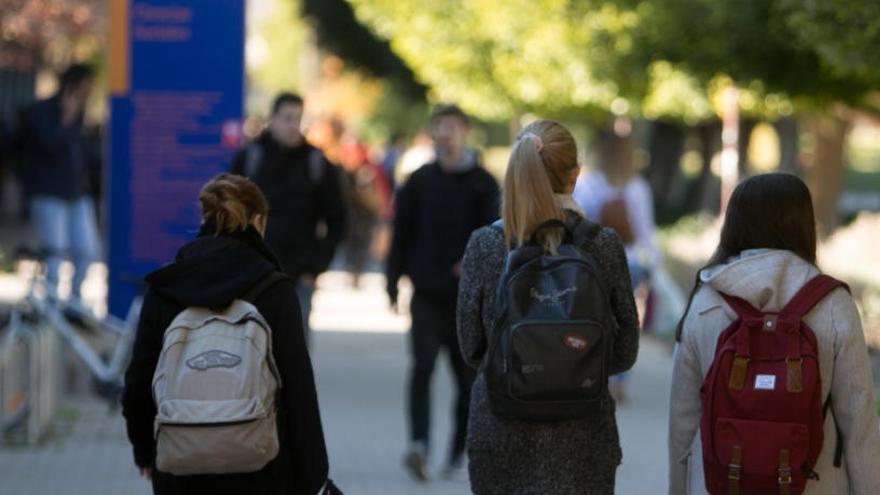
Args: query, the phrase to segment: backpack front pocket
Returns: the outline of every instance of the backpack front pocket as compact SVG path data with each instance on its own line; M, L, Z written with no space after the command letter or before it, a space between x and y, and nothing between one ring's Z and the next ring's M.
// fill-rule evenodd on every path
M602 328L598 323L587 320L564 322L522 322L511 329L509 349L509 389L511 397L525 401L558 402L585 401L596 399L604 388L604 345Z
M739 447L741 460L741 485L747 493L759 494L767 492L778 493L780 481L792 485L792 493L798 493L797 486L803 487L804 479L802 468L806 462L809 443L808 429L805 424L781 422L748 420L729 418L719 418L716 423L714 452L718 459L720 467L727 469L733 464L732 460L734 449Z

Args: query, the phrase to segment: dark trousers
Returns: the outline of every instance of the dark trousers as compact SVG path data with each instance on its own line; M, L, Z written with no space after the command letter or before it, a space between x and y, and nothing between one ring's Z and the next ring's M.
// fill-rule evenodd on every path
M412 324L410 335L411 352L413 359L410 371L409 394L409 415L412 441L429 442L430 409L430 388L432 375L437 357L441 349L445 348L449 356L457 387L457 395L455 407L455 425L450 460L454 460L464 453L467 428L470 393L475 374L463 360L459 346L456 328L456 306L454 302L438 301L416 293L413 297L411 304Z

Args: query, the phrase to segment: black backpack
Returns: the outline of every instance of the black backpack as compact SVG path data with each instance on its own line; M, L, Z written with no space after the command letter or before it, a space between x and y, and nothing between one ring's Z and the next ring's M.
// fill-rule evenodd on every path
M488 388L490 409L496 416L513 419L541 421L570 420L592 416L601 411L601 399L607 389L608 365L613 347L614 326L608 286L594 257L583 249L598 235L600 227L584 219L571 231L561 221L551 220L538 227L537 231L547 228L565 228L565 237L555 256L534 242L510 250L496 292L497 321L492 333L484 368ZM503 230L499 221L492 225L497 230Z

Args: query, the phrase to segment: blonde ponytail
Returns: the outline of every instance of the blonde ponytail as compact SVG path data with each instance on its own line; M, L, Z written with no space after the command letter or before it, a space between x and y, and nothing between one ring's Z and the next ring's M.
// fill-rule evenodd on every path
M538 226L549 220L565 221L565 213L557 204L555 194L564 192L571 174L577 166L577 152L574 139L565 127L555 121L539 120L527 126L513 145L504 182L502 209L506 246L514 242L520 245L534 240L551 253L555 253L562 240L563 232L558 228L549 228L534 232Z

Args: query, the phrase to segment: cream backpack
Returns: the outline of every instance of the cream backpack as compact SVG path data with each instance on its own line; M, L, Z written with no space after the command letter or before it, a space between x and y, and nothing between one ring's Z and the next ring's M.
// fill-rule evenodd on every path
M278 455L279 445L276 420L276 395L282 384L272 354L272 332L266 321L252 303L261 293L286 276L275 271L262 280L243 297L221 311L191 306L181 312L165 331L163 346L153 380L152 391L157 410L155 429L157 448L156 466L158 470L176 475L235 473L258 471Z

